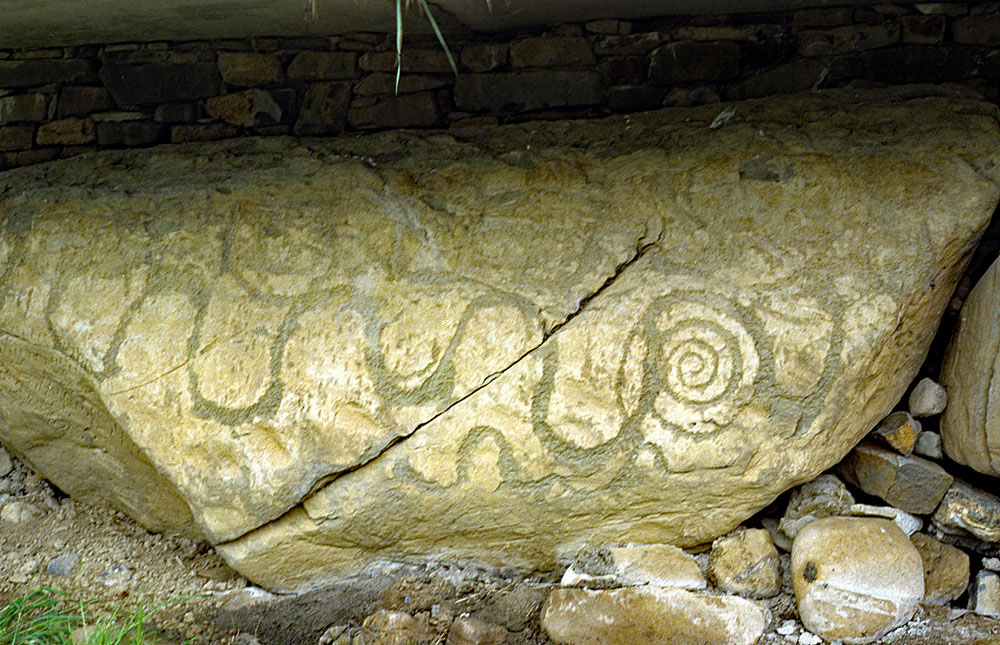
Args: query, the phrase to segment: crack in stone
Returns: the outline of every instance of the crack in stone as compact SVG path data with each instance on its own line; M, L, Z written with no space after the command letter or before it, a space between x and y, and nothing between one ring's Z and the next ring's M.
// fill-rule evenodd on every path
M565 319L543 333L542 339L538 343L521 354L507 366L486 376L482 383L426 420L418 424L408 433L394 437L365 461L319 479L301 499L286 511L273 519L219 544L232 543L247 535L277 522L296 509L302 506L303 502L324 487L343 477L370 465L379 459L395 446L401 444L422 429L432 423L488 386L500 376L514 367L545 344L550 338L584 311L589 303L608 289L624 271L643 258L648 251L662 241L665 232L662 228L652 241L644 242L648 238L648 234L637 240L635 251L629 258L617 265L609 277L592 293L581 299L576 309L568 314Z

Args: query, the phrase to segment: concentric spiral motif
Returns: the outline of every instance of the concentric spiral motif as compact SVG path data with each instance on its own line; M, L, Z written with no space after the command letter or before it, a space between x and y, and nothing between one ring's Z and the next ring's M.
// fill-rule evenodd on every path
M759 360L753 337L737 319L720 309L694 301L675 300L664 302L655 318L647 364L652 374L647 373L647 383L656 388L651 412L667 425L683 432L701 434L713 432L731 423L740 407L750 399L759 367Z

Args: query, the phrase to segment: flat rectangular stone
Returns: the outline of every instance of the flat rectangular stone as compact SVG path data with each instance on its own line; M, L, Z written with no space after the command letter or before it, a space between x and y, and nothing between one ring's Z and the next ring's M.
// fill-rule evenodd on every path
M251 87L275 84L285 79L281 61L276 55L247 52L219 52L217 60L219 71L225 83L244 87Z
M348 114L348 120L353 127L360 129L387 128L432 127L440 124L442 116L433 94L429 92L412 94L402 94L398 96L382 96L373 105L364 107L352 107Z
M463 67L474 72L487 72L506 65L508 58L509 45L505 43L473 43L462 48L460 55L460 60Z
M57 101L57 118L63 118L77 116L85 116L93 113L112 109L114 105L108 93L103 87L83 86L62 86Z
M595 105L600 103L603 96L600 73L589 70L540 70L526 72L465 75L460 75L455 85L454 96L456 105L459 109L474 112L514 113L556 107Z
M513 68L544 68L567 67L586 67L594 64L594 57L589 43L585 37L550 37L543 36L522 38L510 43L510 63Z
M430 90L448 86L454 83L454 77L433 76L408 74L400 76L397 87L396 74L386 73L372 73L354 84L353 92L357 96L385 95L398 93L406 94Z
M329 52L303 51L296 55L288 67L287 71L288 79L292 81L316 81L353 79L356 75L356 54L349 52Z
M145 63L139 64L113 63L105 64L100 71L100 77L118 106L140 106L205 98L219 93L221 79L215 63L209 62L187 63Z
M741 49L738 43L726 41L710 42L691 42L683 41L667 44L653 51L650 56L649 78L652 83L662 85L672 85L678 83L733 80L740 75Z
M44 120L48 114L49 96L42 94L31 94L17 95L0 98L0 124L21 121L32 121L36 122Z
M36 140L39 145L81 145L93 142L96 138L94 122L90 119L84 118L68 118L43 124L37 129Z
M402 72L433 73L446 73L452 71L446 55L441 49L408 49L404 48L401 57ZM358 63L361 69L366 71L385 72L395 72L397 65L397 56L395 51L363 53Z
M946 18L941 15L914 15L900 17L900 23L902 27L902 42L912 44L940 44L944 39L946 27Z
M38 87L52 83L87 82L96 80L93 61L74 59L70 60L10 60L0 61L0 87L13 88Z
M0 127L0 152L26 150L32 147L32 143L34 131L34 125L16 125L10 126Z
M981 15L957 18L952 25L952 37L955 43L993 46L1000 45L1000 15L993 13Z
M893 83L941 82L971 76L978 67L980 58L978 48L969 46L906 45L901 47L883 49L866 52L861 56L864 63L864 78L871 81Z
M351 94L351 84L326 82L326 83L312 83L307 91L292 131L298 136L305 135L319 135L336 134L344 130Z
M891 505L908 513L928 514L934 511L953 482L953 477L937 464L917 457L907 457L866 442L856 447L840 464L838 471L845 479L867 493L881 498Z
M97 123L97 141L102 146L133 146L146 145L165 140L167 131L165 126L150 120L128 120Z
M691 25L676 27L668 30L666 40L671 41L687 40L696 41L714 41L721 40L744 41L757 41L765 39L778 37L783 31L782 25L773 24L763 24L761 25L717 25L705 26Z
M853 9L849 7L838 7L836 8L825 8L807 9L796 11L793 16L792 25L797 28L818 27L836 27L850 24L853 20Z
M853 25L825 30L805 30L800 32L798 50L801 56L829 56L880 48L899 42L900 36L900 26L894 22L876 25Z

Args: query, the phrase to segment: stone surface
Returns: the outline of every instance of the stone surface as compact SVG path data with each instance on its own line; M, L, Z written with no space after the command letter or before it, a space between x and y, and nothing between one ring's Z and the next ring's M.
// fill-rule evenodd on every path
M923 523L921 519L897 508L889 506L878 506L866 504L855 504L851 506L849 515L859 517L879 517L888 519L892 521L909 537L918 531L923 527Z
M36 133L36 142L40 145L80 145L92 142L97 138L94 121L90 119L70 118L48 122L40 125Z
M939 415L946 409L948 400L947 393L944 387L931 379L925 378L919 381L910 394L908 401L908 406L911 414L915 417L925 417Z
M384 73L373 73L356 82L353 87L354 96L386 95L395 94L406 94L430 90L448 86L454 83L454 77L407 74L401 76L397 87L396 74Z
M288 67L287 74L290 81L320 81L353 79L356 74L356 55L348 52L328 52L304 51L297 54Z
M101 122L97 123L96 131L98 143L103 146L138 146L153 143L165 137L165 127L158 123L144 118L140 120L132 120Z
M889 504L908 513L926 514L933 513L952 484L954 478L938 464L918 457L907 457L865 441L853 450L838 467L838 471L844 479L871 495L878 496Z
M824 474L795 490L790 496L786 510L779 524L780 531L790 538L794 538L804 526L815 520L832 516L848 515L856 501L841 480L831 474Z
M24 94L0 98L0 124L21 121L32 121L36 122L44 120L48 114L49 97L43 94Z
M992 106L964 98L912 96L883 92L831 92L581 122L466 128L460 134L395 132L302 142L276 138L105 153L59 162L60 186L44 168L17 169L0 175L0 249L8 258L0 307L0 427L3 442L74 497L116 505L150 527L201 531L238 571L273 589L302 588L381 560L468 560L496 566L554 570L587 544L666 543L693 547L726 533L788 489L831 467L897 402L914 377L971 247L995 208L998 130ZM711 129L723 109L736 116Z
M966 590L970 579L969 556L962 550L941 542L928 535L921 533L916 533L909 538L919 552L923 563L925 592L922 602L926 604L945 605L959 598Z
M979 614L996 618L1000 618L1000 575L991 571L985 570L978 572L974 583L970 589L969 604L969 609Z
M423 92L412 94L402 94L398 96L385 96L378 98L374 105L358 107L352 106L348 113L348 120L352 127L359 129L387 128L429 127L439 124L442 117L433 93Z
M65 86L60 89L56 117L61 118L76 116L84 116L94 113L113 109L114 105L107 91L101 87L75 86Z
M565 573L561 581L562 586L582 586L592 588L606 588L622 586L651 585L662 587L675 587L693 590L704 589L707 585L705 578L693 556L673 545L632 545L620 547L589 547L581 550Z
M994 12L981 15L957 18L952 24L952 36L956 43L995 46L1000 45L1000 15Z
M941 459L943 455L940 433L924 431L921 434L914 448L914 452L919 455L933 459Z
M485 111L494 113L528 111L547 108L599 104L602 96L600 73L588 70L539 70L516 73L504 73L461 75L457 79L454 91L455 105L460 109L475 112Z
M403 47L401 58L402 72L425 73L448 73L452 72L446 53L440 49L421 49ZM382 72L395 72L397 67L397 55L395 51L383 51L363 54L358 62L358 66L365 71Z
M382 609L364 619L360 630L364 636L363 641L364 645L407 645L411 643L431 643L436 640L434 632L428 623L425 615L413 616L404 612Z
M271 54L244 52L219 52L217 60L218 68L223 81L228 84L249 87L275 84L285 79L281 61L276 55Z
M66 553L52 559L48 564L46 568L46 574L53 576L67 576L71 574L77 566L80 560L79 554L75 553Z
M779 555L767 531L763 529L738 529L737 531L716 539L713 543L709 563L709 576L715 586L723 592L754 598L768 598L777 595L781 589L781 579Z
M792 547L792 575L799 616L809 631L827 640L848 643L870 643L910 619L924 594L923 567L919 552L901 530L889 520L862 518L829 517L812 522L798 533Z
M459 59L463 67L474 72L485 72L494 70L505 65L508 59L509 45L505 43L473 43L462 48Z
M119 107L141 106L205 98L219 93L221 78L214 62L190 62L168 63L159 62L136 64L111 62L103 65L100 70L100 76L114 101Z
M268 92L260 89L252 89L207 99L205 103L205 111L211 116L215 118L237 126L249 127L257 125L268 125L280 122L282 117L282 110Z
M922 431L922 426L919 421L916 421L910 413L900 411L892 413L880 422L872 431L870 438L881 444L890 448L900 455L908 456L912 454L917 441Z
M1000 299L1000 261L996 261L986 272L973 289L963 305L960 318L946 352L941 375L941 383L948 393L949 401L940 420L940 429L944 452L953 460L988 475L1000 476L1000 407L994 393L1000 386L1000 319L996 314L997 303Z
M13 462L7 450L0 446L0 477L4 477L12 471L13 467Z
M86 82L96 80L93 61L75 59L73 60L38 60L0 61L0 87L7 89L34 87L39 87L52 83Z
M898 42L900 38L899 24L885 23L878 25L852 25L826 30L803 30L798 35L798 51L803 56L830 56L884 47Z
M519 68L542 67L546 68L565 67L588 67L593 65L595 61L588 39L581 37L548 37L542 36L522 38L511 43L509 47L509 58L512 68Z
M446 645L502 645L506 642L508 635L508 630L501 626L468 616L463 616L456 619L449 628Z
M13 524L22 524L27 523L39 517L43 514L40 509L28 502L18 500L6 502L0 510L0 521L7 522Z
M653 51L650 56L649 78L652 83L664 85L672 85L678 83L733 80L739 75L741 50L739 44L725 41L711 42L696 42L682 41L667 44Z
M177 125L170 128L170 139L172 143L182 143L211 141L235 137L239 132L237 127L229 124L221 123L208 123L210 124Z
M336 134L342 131L346 124L347 113L351 94L351 86L347 83L313 83L309 87L293 128L293 133L298 136L309 135L321 135Z
M924 44L938 44L943 41L947 24L946 18L941 15L914 15L900 17L901 29L901 39L903 43Z
M541 620L542 627L553 641L572 645L629 645L637 643L659 643L675 645L751 645L757 642L770 621L767 611L750 601L732 596L719 596L677 589L650 587L631 587L615 590L593 590L562 588L553 590L543 609Z
M931 519L935 526L946 533L968 533L985 542L1000 542L1000 501L997 497L957 479L948 490Z

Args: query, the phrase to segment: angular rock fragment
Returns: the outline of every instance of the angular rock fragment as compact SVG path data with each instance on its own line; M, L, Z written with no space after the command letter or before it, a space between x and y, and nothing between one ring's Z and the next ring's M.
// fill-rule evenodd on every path
M1000 542L1000 499L957 479L947 491L931 519L934 526L946 533L957 534L968 533L985 542Z
M1000 575L992 571L982 570L977 575L975 581L970 590L969 603L969 609L979 614L996 618L1000 618Z
M909 395L908 404L910 414L915 417L926 417L940 414L946 409L948 400L947 393L944 387L929 378L922 378Z
M833 516L849 515L856 501L845 485L833 474L824 474L795 490L791 495L785 512L779 524L779 529L790 538L794 538L802 527L817 519Z
M463 128L462 132L396 132L301 142L281 138L167 146L60 161L58 187L47 168L20 168L0 175L0 252L6 263L0 282L0 441L73 496L116 506L157 529L199 531L242 574L273 589L296 589L390 560L436 559L551 570L589 544L668 543L692 547L727 533L788 489L832 467L897 402L914 377L972 247L997 205L1000 139L994 107L970 98L843 90L597 120ZM350 88L319 79L308 88L295 132L312 133L347 119ZM213 63L189 88L191 101L216 94L220 79ZM567 105L567 87L550 83L532 88L548 105ZM600 83L581 76L576 98L600 95ZM146 85L126 106L151 103L157 89ZM490 109L505 98L486 87ZM170 64L167 77L193 71Z
M922 602L926 604L945 605L955 600L964 593L968 585L970 576L969 556L962 550L941 542L923 533L917 533L910 536L911 541L920 553L924 569L925 594Z
M850 453L838 467L838 472L848 481L867 493L881 498L891 505L908 513L927 514L933 512L954 480L941 466L919 457L907 457L869 443L862 443Z
M849 515L857 517L882 517L893 521L907 536L911 536L922 528L922 520L897 508L886 506L876 506L864 504L855 504L851 507Z
M709 563L709 575L714 585L721 591L751 598L769 598L779 593L781 589L781 580L779 555L767 531L762 529L738 529L737 531L716 539L713 543Z
M542 612L541 623L548 636L556 642L574 645L623 645L643 642L682 643L705 645L751 645L759 640L770 620L768 612L752 602L735 596L719 596L679 589L651 587L629 587L615 590L594 590L563 588L553 590Z
M943 456L941 445L941 438L939 433L924 431L921 434L914 448L914 452L919 455L933 459L941 459Z
M561 581L562 586L583 586L593 588L605 588L621 586L648 585L689 589L704 589L707 585L704 576L694 558L680 548L670 545L634 545L621 547L592 547L583 549L565 573Z
M870 437L876 441L891 448L900 454L906 456L911 454L922 431L922 425L908 412L894 412L881 421L872 432Z
M920 554L903 532L890 521L881 519L831 517L814 521L799 531L792 546L792 570L796 600L801 620L808 630L827 640L848 643L870 643L910 619L924 594L924 574Z

